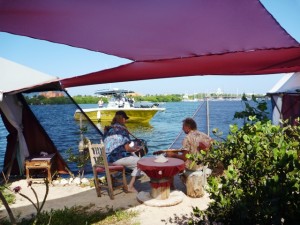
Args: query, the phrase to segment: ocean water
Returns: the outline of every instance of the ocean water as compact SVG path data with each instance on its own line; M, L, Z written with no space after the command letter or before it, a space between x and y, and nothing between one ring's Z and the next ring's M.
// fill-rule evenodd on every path
M182 120L187 117L192 117L198 108L199 110L196 119L198 125L198 129L207 133L207 128L206 124L207 120L206 110L207 108L205 102L175 102L173 103L163 103L159 106L167 108L164 112L158 112L152 119L149 124L127 124L128 128L134 136L141 138L147 141L149 151L148 155L151 155L155 151L169 148L181 131L182 125ZM76 152L80 136L80 123L72 118L76 108L74 105L35 105L31 107L36 116L54 143L63 158L67 161L66 149L72 148ZM235 111L240 111L244 109L242 101L209 101L209 124L210 136L214 137L211 132L213 128L219 128L224 134L224 138L228 133L229 125L234 123L243 124L239 121L233 119ZM7 132L1 120L0 121L0 169L2 170L6 144L6 138ZM85 135L93 142L99 142L100 135L92 125L86 122L82 124L88 127L87 131ZM83 104L81 108L97 107L97 105ZM71 170L76 173L76 165L68 163ZM102 130L106 124L96 123L95 126ZM180 139L172 146L180 145L181 141ZM92 173L88 169L86 173Z

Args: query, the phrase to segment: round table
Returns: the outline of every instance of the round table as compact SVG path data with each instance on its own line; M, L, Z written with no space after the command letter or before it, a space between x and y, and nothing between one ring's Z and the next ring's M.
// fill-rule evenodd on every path
M151 189L151 197L156 199L163 200L168 199L170 195L170 185L173 179L174 175L184 170L185 168L185 164L183 160L175 158L167 158L168 162L155 162L156 158L154 157L146 157L141 159L140 159L137 164L138 168L146 173L150 179Z

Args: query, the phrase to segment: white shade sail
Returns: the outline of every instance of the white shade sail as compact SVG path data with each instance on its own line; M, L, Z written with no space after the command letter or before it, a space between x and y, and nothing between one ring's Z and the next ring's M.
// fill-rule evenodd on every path
M300 87L300 72L296 72L298 73L291 73L287 74L280 79L272 88L268 93L270 94L281 93L296 93L297 91L296 92L297 88L299 91Z
M58 78L38 71L22 65L8 60L0 57L0 79L1 77L0 86L0 93L14 93L19 92L44 84L53 82L58 81Z

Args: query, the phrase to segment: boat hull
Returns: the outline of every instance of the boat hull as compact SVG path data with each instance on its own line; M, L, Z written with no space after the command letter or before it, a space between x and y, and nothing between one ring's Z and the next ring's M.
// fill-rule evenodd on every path
M145 123L149 122L158 111L163 111L166 109L164 108L127 108L129 109L123 108L116 108L112 109L104 108L95 108L91 109L83 109L84 113L90 118L90 120L99 122L100 121L112 121L113 118L116 112L120 110L125 111L127 115L129 118L127 122L134 122ZM88 120L82 114L80 110L76 110L74 116L75 120L80 120L80 116L82 120Z

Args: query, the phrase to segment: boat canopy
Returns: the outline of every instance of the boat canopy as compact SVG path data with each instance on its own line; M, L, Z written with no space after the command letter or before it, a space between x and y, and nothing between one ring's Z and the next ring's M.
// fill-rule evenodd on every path
M197 1L191 0L136 0L126 1L122 0L110 1L104 1L92 0L88 2L84 0L68 0L63 2L59 0L43 1L36 0L26 1L19 0L13 1L0 0L0 31L35 38L100 52L128 59L133 61L125 65L88 74L75 74L69 78L62 79L61 82L64 87L71 87L96 84L162 78L201 75L247 75L283 73L300 71L300 44L286 32L258 0L201 0Z
M133 93L135 92L133 91L123 89L106 89L102 90L98 90L94 93L101 96L115 95L119 95Z

